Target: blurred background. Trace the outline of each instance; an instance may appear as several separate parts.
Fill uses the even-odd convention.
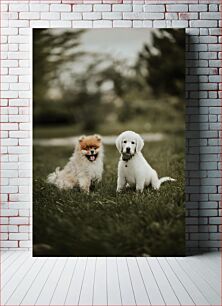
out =
[[[84,133],[100,133],[104,135],[115,135],[124,130],[134,130],[140,133],[154,133],[179,134],[184,132],[184,74],[185,70],[184,59],[185,34],[183,29],[104,29],[82,30],[46,29],[35,29],[33,33],[34,97],[33,107],[34,119],[34,138],[41,138],[65,137],[78,135]]]

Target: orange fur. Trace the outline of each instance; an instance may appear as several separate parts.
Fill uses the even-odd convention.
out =
[[[79,139],[80,149],[80,150],[84,150],[89,151],[92,149],[98,150],[101,146],[102,145],[101,141],[101,137],[98,135],[92,135],[88,136],[83,136]]]

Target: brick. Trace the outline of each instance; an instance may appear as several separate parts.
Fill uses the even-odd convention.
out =
[[[55,28],[70,28],[72,24],[72,22],[70,21],[64,20],[62,21],[58,20],[60,21],[56,20],[57,21],[52,20],[51,22],[50,20],[50,27]]]
[[[217,21],[215,20],[191,20],[190,22],[189,20],[190,26],[191,27],[196,27],[200,28],[203,27],[203,28],[207,27],[211,28],[213,27],[217,27]]]
[[[188,21],[186,20],[173,20],[172,22],[172,26],[178,28],[184,28],[188,27]]]
[[[98,28],[111,28],[112,26],[112,21],[110,20],[95,20],[97,21],[93,21],[93,27]]]
[[[114,20],[113,23],[113,27],[132,27],[132,21],[128,20]]]
[[[50,7],[50,11],[61,12],[67,12],[71,11],[71,5],[67,4],[51,4]]]
[[[194,11],[199,12],[206,11],[208,10],[207,5],[208,4],[189,4],[189,11]]]
[[[30,226],[26,226],[28,225],[24,226],[19,226],[19,232],[28,233],[32,232],[31,231]]]
[[[219,21],[221,18],[221,13],[209,12],[201,12],[200,15],[200,19],[204,19],[209,20],[211,19],[214,20],[218,19]]]
[[[73,21],[72,24],[73,28],[92,28],[92,21],[86,20],[82,21],[84,20],[79,20],[81,21]]]
[[[4,67],[18,67],[18,61],[16,60],[1,60],[1,66]]]
[[[30,23],[30,27],[35,28],[49,28],[50,26],[50,22],[47,20],[36,20],[32,21],[31,19]]]
[[[133,23],[133,28],[139,28],[143,27],[143,21],[139,20],[134,20]],[[152,27],[152,23],[151,21],[151,26],[149,27]]]
[[[159,12],[157,13],[161,12],[165,12],[165,8],[164,5],[160,5],[156,4],[158,5],[146,5],[142,6],[144,7],[144,12]]]
[[[122,19],[122,13],[120,12],[108,12],[106,13],[102,13],[102,19],[112,19],[110,20],[117,19]]]
[[[1,216],[4,217],[18,216],[18,212],[17,210],[7,209],[1,209]],[[13,187],[12,191],[13,191],[18,187],[15,186],[11,187],[12,189]],[[3,186],[2,188],[10,188],[10,187]],[[6,193],[11,193],[11,191],[10,191]],[[15,192],[17,192],[16,190]]]
[[[143,10],[143,5],[139,4],[134,4],[133,7],[133,11],[136,12],[142,12]]]
[[[160,19],[164,19],[164,14],[162,13],[145,13],[129,12],[123,12],[123,19],[155,19],[153,20]]]
[[[49,10],[49,4],[41,3],[42,4],[35,3],[31,3],[30,5],[29,3],[30,11],[41,12],[48,12]]]
[[[80,13],[72,12],[70,13],[61,13],[61,20],[81,20],[82,18],[82,14]]]
[[[178,13],[165,13],[165,19],[174,20],[178,19]]]
[[[102,18],[102,14],[99,12],[91,12],[87,13],[83,13],[83,19],[94,20],[100,19]],[[105,12],[104,14],[106,14]]]
[[[45,12],[41,13],[40,19],[47,20],[59,20],[60,18],[60,13],[56,12]],[[69,13],[61,13],[61,19],[65,19],[64,16],[66,14],[71,14]]]
[[[9,177],[8,178],[14,177],[18,177],[18,171],[14,170],[3,170],[1,171],[2,173],[2,177],[7,177],[5,178]]]
[[[27,20],[9,20],[9,27],[29,27],[29,21]]]
[[[1,130],[18,130],[18,124],[16,123],[5,123],[1,125]]]
[[[75,4],[77,5],[73,5],[73,11],[78,12],[89,12],[93,10],[93,8],[92,4]]]
[[[28,238],[28,233],[9,233],[9,239],[13,241],[14,240],[28,240],[29,236]]]
[[[218,4],[209,4],[209,11],[212,11],[210,12],[215,11],[213,12],[219,11],[219,7]]]
[[[143,23],[143,27],[146,28],[152,28],[153,24],[151,20],[146,20],[142,21]]]
[[[167,12],[188,12],[188,5],[182,4],[181,5],[177,4],[173,4],[171,5],[166,5],[166,8]]]
[[[11,248],[12,247],[17,248],[18,246],[18,242],[16,241],[1,241],[0,244],[1,248]]]
[[[40,13],[38,12],[22,12],[24,13],[19,13],[19,19],[39,19],[40,17]]]
[[[10,115],[9,117],[9,121],[12,122],[29,122],[30,120],[29,116],[25,115]]]
[[[9,12],[13,12],[13,11],[17,12],[28,11],[29,9],[29,8],[28,4],[22,3],[20,4],[9,4]]]
[[[212,67],[221,67],[221,60],[209,60],[209,66]]]
[[[210,224],[216,224],[221,225],[221,217],[210,217],[209,220]]]
[[[102,12],[107,12],[111,11],[111,4],[95,4],[93,5],[93,9],[96,13],[97,11]]]
[[[29,138],[30,136],[30,132],[28,131],[11,131],[9,132],[10,138]]]
[[[210,51],[214,51],[218,52],[221,51],[221,45],[219,44],[209,44],[208,47],[209,52]]]
[[[31,242],[32,241],[19,241],[19,247],[22,248],[31,248],[32,247]]]
[[[9,220],[9,218],[5,217],[0,217],[0,224],[3,225],[8,224]],[[7,201],[7,195],[1,195],[1,204],[3,201]]]
[[[132,10],[132,5],[130,4],[113,4],[112,7],[112,11],[127,12],[133,11]]]

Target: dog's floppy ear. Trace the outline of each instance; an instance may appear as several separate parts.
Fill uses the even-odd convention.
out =
[[[94,134],[94,135],[99,142],[103,139],[102,138],[99,134]]]
[[[138,133],[137,135],[137,141],[136,148],[136,152],[140,152],[142,149],[144,145],[144,141],[140,135]]]
[[[122,152],[122,135],[119,135],[116,139],[115,143],[117,148],[120,153]]]
[[[80,136],[78,140],[80,144],[82,141],[83,141],[86,136],[85,135],[81,135],[83,136]]]

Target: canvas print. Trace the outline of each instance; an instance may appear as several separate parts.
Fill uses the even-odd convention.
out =
[[[185,165],[184,116],[185,105],[184,90],[185,67],[184,63],[185,33],[184,29],[90,29],[86,30],[74,29],[33,29],[33,256],[185,256],[185,250],[185,180],[184,169]]]

